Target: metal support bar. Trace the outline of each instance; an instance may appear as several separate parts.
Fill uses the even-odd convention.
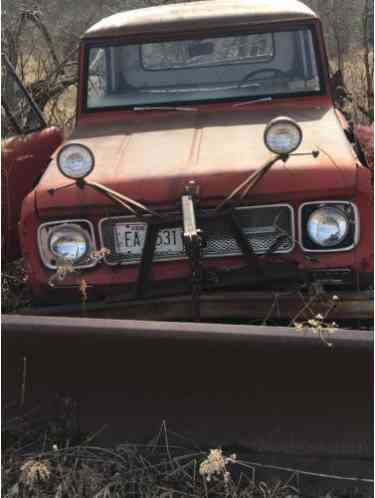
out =
[[[151,266],[152,265],[156,242],[159,229],[159,224],[149,224],[147,230],[145,244],[142,254],[135,291],[135,298],[138,299],[142,297],[146,288],[148,283]]]
[[[236,241],[244,255],[247,260],[249,266],[250,266],[259,274],[263,273],[262,269],[259,263],[258,259],[253,250],[251,244],[247,240],[244,235],[242,228],[234,212],[233,211],[229,217],[229,223],[234,237]]]
[[[191,276],[192,294],[192,308],[193,318],[196,322],[200,320],[200,297],[203,273],[201,264],[202,250],[204,244],[202,231],[197,228],[195,214],[193,194],[189,192],[185,195],[183,195],[181,200],[182,204],[183,225],[184,229],[183,235],[183,239],[186,252],[190,260],[192,272]]]
[[[183,234],[183,238],[186,251],[188,256],[192,259],[196,259],[201,257],[201,252],[203,245],[203,237],[202,230],[198,229],[196,223],[195,211],[194,207],[194,203],[193,199],[191,195],[187,194],[182,196],[182,203],[183,225],[184,230]]]

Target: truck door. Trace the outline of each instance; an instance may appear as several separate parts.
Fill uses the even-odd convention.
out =
[[[12,261],[21,256],[18,232],[18,223],[23,199],[36,185],[40,177],[45,170],[55,149],[61,144],[63,137],[62,131],[54,127],[48,127],[42,113],[17,75],[15,70],[6,56],[2,56],[2,135],[1,158],[1,189],[2,199],[1,204],[2,234],[2,263]]]

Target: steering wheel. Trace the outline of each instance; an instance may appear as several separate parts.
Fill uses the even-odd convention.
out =
[[[259,69],[255,71],[249,73],[242,79],[238,85],[238,88],[241,88],[244,83],[255,76],[256,75],[263,73],[272,73],[272,75],[286,77],[286,73],[283,71],[279,69],[275,68],[265,68],[263,69]]]

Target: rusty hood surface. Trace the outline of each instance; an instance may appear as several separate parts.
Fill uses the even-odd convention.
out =
[[[305,155],[291,157],[287,163],[280,161],[266,174],[251,193],[251,199],[257,202],[270,201],[275,202],[296,199],[319,199],[328,195],[333,198],[353,196],[356,179],[356,158],[339,122],[333,108],[312,107],[289,110],[272,107],[257,109],[250,107],[212,112],[152,112],[125,113],[120,121],[103,117],[80,123],[70,141],[85,144],[94,152],[96,162],[95,167],[88,180],[98,182],[138,201],[163,208],[178,203],[186,185],[192,179],[200,185],[201,200],[208,201],[223,199],[242,181],[267,161],[272,156],[264,145],[263,136],[265,125],[275,116],[287,114],[301,125],[304,136],[299,152],[309,152],[319,149],[319,156]],[[89,187],[81,189],[60,174],[54,158],[35,191],[37,208],[41,216],[48,216],[57,212],[82,212],[83,208],[95,209],[113,205],[113,201]],[[65,187],[52,193],[50,189]]]

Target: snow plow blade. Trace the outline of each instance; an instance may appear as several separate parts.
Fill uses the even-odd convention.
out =
[[[5,383],[3,394],[8,417],[39,407],[47,417],[56,415],[57,399],[62,400],[66,410],[68,400],[70,415],[78,417],[80,431],[91,434],[99,432],[99,438],[107,444],[118,444],[124,441],[143,442],[156,433],[161,421],[166,420],[170,429],[195,441],[201,446],[217,447],[222,446],[242,447],[254,451],[279,451],[303,454],[335,455],[341,457],[372,458],[373,396],[372,376],[373,348],[373,333],[365,330],[339,330],[328,336],[321,336],[310,331],[301,332],[290,328],[198,323],[174,323],[121,320],[3,315],[2,324]]]

